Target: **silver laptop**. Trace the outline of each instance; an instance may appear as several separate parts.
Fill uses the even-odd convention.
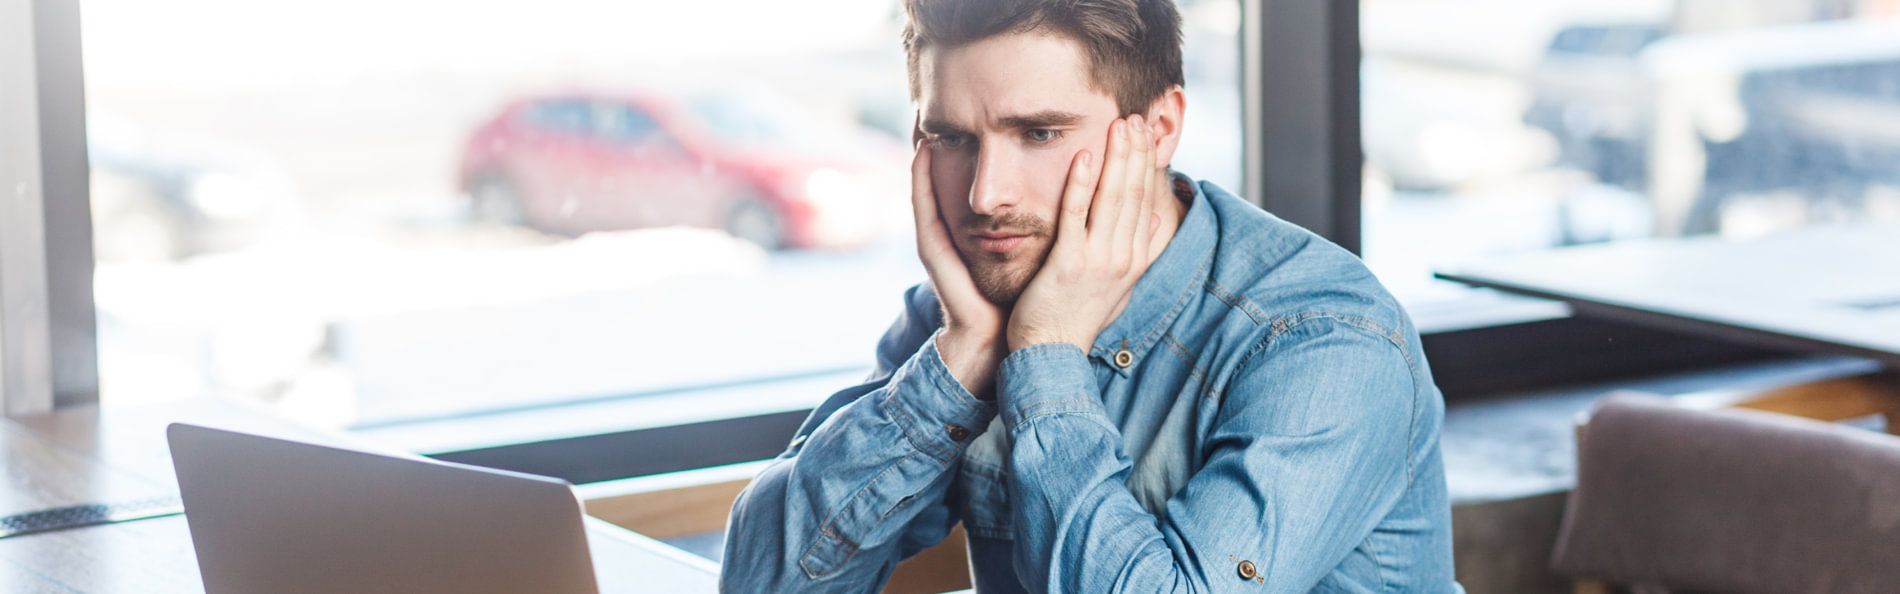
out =
[[[183,424],[168,427],[169,444],[191,534],[207,594],[298,593],[597,593],[597,585],[580,502],[571,485],[562,480],[409,457],[382,455]]]

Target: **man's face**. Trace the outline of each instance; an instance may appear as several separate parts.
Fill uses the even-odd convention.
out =
[[[1069,38],[1040,32],[1000,35],[953,49],[925,47],[918,60],[922,130],[931,141],[931,177],[941,214],[979,292],[989,301],[1002,305],[1012,304],[1034,277],[1052,247],[1060,199],[1071,164],[1080,151],[1089,150],[1099,163],[1106,143],[1108,125],[1120,115],[1113,97],[1090,86],[1087,57],[1081,45]]]

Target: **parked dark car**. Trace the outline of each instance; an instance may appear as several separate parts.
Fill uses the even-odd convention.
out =
[[[1533,103],[1525,122],[1549,131],[1563,147],[1558,161],[1593,173],[1602,181],[1642,192],[1655,202],[1659,232],[1672,235],[1718,232],[1723,208],[1741,196],[1790,191],[1801,196],[1811,217],[1854,215],[1872,184],[1900,184],[1900,90],[1900,22],[1847,20],[1783,25],[1717,33],[1667,34],[1661,26],[1636,24],[1575,27],[1560,33],[1532,76]]]
[[[815,125],[783,101],[754,93],[735,92],[690,96],[639,92],[558,94],[513,101],[476,130],[464,148],[458,182],[478,219],[564,234],[678,225],[718,229],[770,249],[856,246],[877,238],[888,226],[890,208],[908,205],[900,187],[889,187],[890,172],[903,173],[903,144],[853,124],[843,129]]]
[[[1637,58],[1644,49],[1668,34],[1663,25],[1643,23],[1600,23],[1565,27],[1554,36],[1546,53],[1528,75],[1533,100],[1524,117],[1526,124],[1547,131],[1559,142],[1559,163],[1591,172],[1602,182],[1640,190],[1645,178],[1650,110],[1650,86]]]

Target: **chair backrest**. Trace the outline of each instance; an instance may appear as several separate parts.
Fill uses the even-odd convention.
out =
[[[1574,578],[1665,587],[1674,590],[1737,592],[1893,592],[1900,583],[1900,437],[1770,413],[1741,410],[1688,410],[1654,397],[1616,395],[1599,402],[1579,436],[1578,484],[1570,497],[1552,563],[1554,571]]]

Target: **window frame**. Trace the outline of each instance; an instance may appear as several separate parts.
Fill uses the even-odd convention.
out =
[[[1321,235],[1356,254],[1360,252],[1362,230],[1360,200],[1363,162],[1359,84],[1359,12],[1358,1],[1241,0],[1240,64],[1242,71],[1243,185],[1245,198],[1279,217]]]
[[[0,183],[42,175],[44,192],[36,199],[9,204],[43,209],[43,217],[0,218],[0,274],[4,311],[31,311],[36,298],[49,304],[46,328],[37,328],[33,315],[0,316],[0,385],[50,386],[6,391],[7,412],[96,404],[98,379],[84,107],[77,0],[7,0],[0,17],[33,12],[28,36],[0,35],[0,53],[16,55],[24,48],[34,71],[24,73],[15,62],[0,62],[0,82],[23,82],[37,101],[16,106],[17,97],[0,98],[0,122],[37,121],[37,138],[28,151],[46,165],[0,171]],[[1244,195],[1256,204],[1358,253],[1362,249],[1359,3],[1300,0],[1239,0],[1242,22],[1241,51]],[[1480,321],[1426,332],[1422,338],[1439,384],[1453,399],[1781,356],[1777,353],[1615,323],[1565,315],[1503,311]],[[590,481],[649,474],[774,457],[808,410],[754,413],[684,424],[428,453],[437,457]],[[57,367],[20,354],[44,347]],[[646,453],[693,452],[691,456],[657,460]],[[765,436],[759,439],[732,440],[733,435]]]
[[[8,195],[0,196],[0,401],[6,415],[15,416],[98,402],[96,323],[92,285],[93,257],[83,83],[78,0],[4,0],[0,9],[0,88],[22,90],[0,96],[1,154],[14,155],[0,165],[0,186]]]

